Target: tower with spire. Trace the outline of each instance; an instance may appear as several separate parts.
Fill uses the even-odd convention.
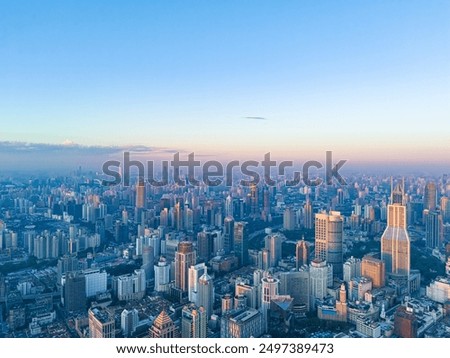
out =
[[[396,280],[408,280],[410,272],[410,239],[407,230],[407,220],[404,183],[404,179],[394,187],[392,177],[391,179],[391,194],[390,203],[387,209],[387,226],[381,238],[381,257],[386,266],[386,273],[387,277]]]

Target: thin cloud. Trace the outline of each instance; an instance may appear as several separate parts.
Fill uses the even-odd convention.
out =
[[[269,119],[265,117],[255,116],[247,116],[242,118],[247,119],[254,120],[265,121]]]
[[[143,145],[119,146],[82,145],[66,140],[63,144],[34,143],[14,141],[0,141],[0,153],[7,153],[11,154],[16,153],[57,153],[55,152],[73,154],[115,154],[126,151],[133,153],[140,153],[138,154],[169,152],[169,151],[174,152],[178,151],[174,149],[153,147]]]

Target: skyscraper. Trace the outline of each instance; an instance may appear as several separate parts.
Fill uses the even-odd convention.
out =
[[[246,226],[248,224],[245,222],[235,222],[234,227],[234,251],[239,261],[240,266],[246,265],[248,260],[248,242]]]
[[[388,215],[387,226],[381,238],[381,258],[385,263],[386,271],[386,275],[399,278],[402,277],[409,277],[410,269],[410,239],[407,231],[406,216],[406,208],[404,200],[404,182],[397,184],[393,191],[391,181],[391,204],[388,205]]]
[[[206,310],[202,307],[198,307],[194,304],[190,304],[183,307],[182,311],[181,326],[181,334],[182,338],[207,338],[207,315]]]
[[[331,211],[329,214],[325,213],[316,214],[315,221],[315,257],[326,261],[333,266],[333,274],[337,277],[342,278],[343,266],[343,219],[340,213],[341,212]]]
[[[265,249],[269,250],[270,252],[270,267],[274,267],[278,266],[279,259],[280,261],[282,257],[282,244],[285,238],[284,235],[277,233],[271,233],[265,237]]]
[[[136,209],[140,209],[145,208],[146,201],[145,198],[145,183],[143,179],[144,178],[139,178],[137,183],[136,184],[136,206],[135,204]]]
[[[122,332],[124,337],[128,337],[132,335],[135,331],[138,324],[139,319],[138,315],[138,311],[135,309],[130,310],[124,309],[121,314],[121,326]]]
[[[170,266],[165,257],[161,256],[158,262],[154,267],[155,279],[155,286],[154,288],[156,292],[167,292],[169,287],[170,277]]]
[[[146,282],[147,281],[151,280],[154,276],[154,248],[151,246],[147,245],[143,245],[142,254],[142,264],[141,268],[145,271],[146,278]]]
[[[224,220],[224,249],[226,253],[229,253],[234,250],[234,224],[235,222],[233,217],[231,216],[226,216]]]
[[[309,263],[309,248],[307,243],[304,239],[304,237],[303,236],[302,240],[298,241],[296,245],[296,269],[298,270],[301,266],[310,264]]]
[[[327,294],[327,290],[329,278],[330,270],[332,270],[332,266],[327,264],[325,260],[319,259],[314,259],[310,264],[309,268],[310,274],[310,306],[313,310],[315,307],[315,303],[316,299],[323,299]]]
[[[426,208],[424,211],[426,244],[428,248],[432,249],[439,248],[442,241],[442,217],[439,211],[430,211]]]
[[[279,292],[279,280],[271,276],[268,276],[261,279],[261,287],[262,291],[261,296],[261,307],[263,315],[264,323],[265,327],[265,331],[267,331],[268,315],[268,311],[270,307],[270,303],[271,299],[277,296]]]
[[[426,185],[424,192],[424,210],[426,209],[431,211],[436,210],[437,202],[437,191],[436,186],[434,182],[428,182]]]
[[[289,231],[295,230],[296,224],[296,217],[295,212],[292,208],[288,207],[289,208],[286,208],[283,214],[283,229]]]
[[[305,203],[303,209],[303,224],[306,229],[313,229],[314,225],[313,215],[313,211],[311,203],[309,199],[310,198],[308,198]]]
[[[76,272],[69,272],[66,276],[64,287],[64,306],[67,311],[71,311],[86,310],[86,284],[85,277],[82,273]]]
[[[188,298],[190,302],[197,303],[198,285],[199,279],[206,271],[206,267],[205,263],[198,263],[200,264],[193,265],[189,267],[188,280]]]
[[[198,288],[197,305],[205,308],[207,319],[209,319],[213,313],[214,295],[214,289],[212,277],[208,275],[206,268],[204,274],[199,278],[198,283]]]
[[[188,292],[188,275],[189,267],[196,264],[196,253],[193,246],[192,242],[187,241],[183,241],[178,244],[178,249],[175,255],[175,287],[180,290],[184,292]]]
[[[443,196],[440,201],[440,209],[442,216],[442,220],[444,224],[450,222],[450,202],[448,197],[444,196]]]

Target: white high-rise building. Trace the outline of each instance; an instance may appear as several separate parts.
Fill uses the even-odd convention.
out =
[[[268,315],[268,311],[270,307],[270,302],[272,298],[278,296],[279,292],[279,279],[275,278],[271,276],[267,276],[261,279],[261,287],[262,291],[261,296],[261,308],[263,316],[265,327],[265,331],[267,331]]]
[[[198,287],[198,283],[199,279],[206,271],[206,267],[205,263],[198,263],[200,264],[193,265],[189,267],[188,286],[189,284],[188,293],[188,297],[189,301],[197,304],[198,305],[197,299]]]
[[[167,292],[169,288],[170,276],[170,266],[165,257],[161,256],[158,262],[154,267],[155,281],[155,288],[154,288],[156,292]]]
[[[137,270],[135,270],[133,274],[125,275],[120,276],[116,278],[114,284],[117,297],[119,301],[136,300],[144,298],[146,287],[146,281],[145,272],[142,268]]]
[[[100,271],[100,269],[89,269],[83,271],[85,278],[86,292],[86,296],[89,297],[95,296],[96,294],[106,292],[107,290],[107,273],[104,271]]]
[[[207,319],[209,319],[213,313],[214,295],[214,287],[212,278],[208,274],[206,268],[204,274],[199,278],[198,282],[198,286],[197,305],[204,307],[206,311]]]
[[[343,268],[343,273],[344,281],[348,283],[352,278],[361,276],[361,259],[357,259],[352,256],[344,263]]]
[[[311,298],[310,307],[314,309],[315,307],[315,300],[325,298],[327,294],[327,288],[329,285],[330,272],[332,272],[332,265],[327,265],[326,261],[319,259],[314,259],[310,264],[309,268],[310,276],[310,296]]]
[[[139,321],[138,312],[136,309],[130,310],[124,309],[121,314],[121,326],[122,332],[124,337],[128,337],[132,335],[135,331]]]

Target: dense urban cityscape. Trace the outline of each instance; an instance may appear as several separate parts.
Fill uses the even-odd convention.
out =
[[[238,180],[231,186],[179,186],[174,183],[157,188],[136,177],[131,178],[132,185],[101,186],[101,174],[80,169],[66,176],[34,177],[24,174],[2,177],[0,184],[0,334],[4,337],[151,337],[155,338],[194,337],[244,338],[251,337],[450,337],[450,182],[446,174],[439,177],[413,176],[399,177],[356,175],[346,178],[347,184],[287,187],[285,178],[277,178],[273,187],[263,184],[242,186]]]
[[[91,1],[0,1],[0,338],[3,356],[32,356],[55,358],[68,355],[119,358],[134,354],[239,357],[249,354],[355,356],[443,355],[450,341],[429,338],[450,338],[450,1],[239,0]]]

